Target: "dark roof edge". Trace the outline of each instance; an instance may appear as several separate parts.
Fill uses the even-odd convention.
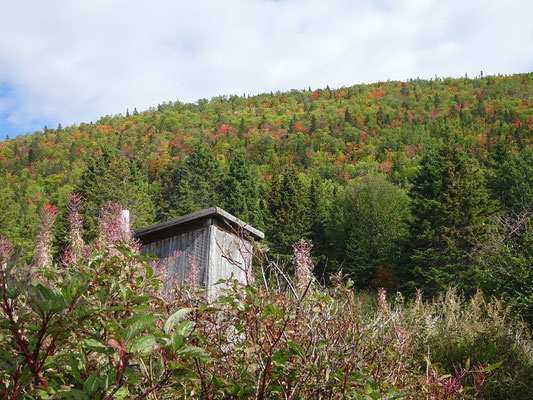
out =
[[[244,229],[256,239],[264,239],[264,233],[253,227],[222,209],[218,207],[211,207],[157,224],[138,229],[133,232],[134,237],[139,238],[152,233],[160,231],[195,220],[214,216],[217,217],[221,217],[240,228]]]

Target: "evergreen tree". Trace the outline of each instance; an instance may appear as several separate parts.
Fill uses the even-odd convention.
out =
[[[246,222],[259,229],[262,229],[263,225],[259,202],[257,181],[252,174],[246,162],[246,157],[243,150],[238,150],[233,155],[230,162],[228,175],[223,179],[220,191],[220,203],[222,208]]]
[[[160,189],[157,193],[156,198],[156,217],[158,221],[164,221],[191,213],[200,209],[200,207],[194,204],[192,198],[192,193],[190,187],[191,176],[188,168],[182,164],[175,164],[165,171],[160,178]]]
[[[272,182],[269,197],[269,216],[267,228],[267,237],[271,244],[272,251],[277,254],[289,257],[293,254],[292,245],[302,238],[307,237],[308,233],[308,228],[306,218],[306,197],[304,187],[295,168],[291,166],[279,177],[275,177]]]
[[[113,203],[131,211],[132,224],[135,229],[153,223],[155,209],[150,196],[148,183],[139,166],[137,160],[122,158],[116,149],[106,146],[102,146],[100,156],[89,158],[84,172],[81,177],[81,181],[77,189],[83,194],[83,208],[84,220],[87,225],[87,233],[90,239],[95,236],[100,209],[107,203]]]
[[[2,188],[0,191],[0,236],[7,238],[14,242],[20,238],[21,231],[24,226],[20,224],[21,220],[21,205],[16,201],[15,192],[11,186],[8,173],[3,175],[0,175],[0,187]]]
[[[443,136],[444,140],[438,148],[427,152],[421,162],[421,167],[411,190],[413,220],[410,224],[410,258],[408,268],[412,271],[411,283],[426,290],[428,294],[439,292],[454,286],[471,293],[475,288],[471,255],[476,245],[476,240],[483,240],[491,223],[490,217],[496,210],[496,205],[489,197],[485,182],[485,177],[476,160],[459,147],[456,135],[445,132]]]
[[[327,244],[327,237],[326,232],[329,216],[328,217],[327,202],[328,200],[322,183],[313,176],[309,189],[307,214],[306,219],[309,224],[309,238],[313,245],[313,253],[316,267],[315,272],[320,279],[324,275],[327,262],[329,257],[331,248]]]
[[[350,112],[348,108],[345,111],[344,116],[345,122],[346,122],[351,125],[353,125],[353,120]]]
[[[39,135],[34,135],[31,143],[29,147],[28,157],[28,161],[31,165],[40,159],[42,155],[42,151],[39,143],[40,139]]]
[[[533,149],[527,148],[518,153],[512,152],[506,152],[503,158],[496,168],[495,174],[489,180],[492,191],[494,197],[500,201],[507,211],[517,214],[524,210],[533,211]]]
[[[317,127],[316,116],[313,114],[311,117],[310,127],[309,129],[309,133],[316,132]]]
[[[241,135],[245,132],[246,128],[245,127],[245,123],[244,118],[241,118],[238,130],[239,135]]]
[[[222,172],[220,163],[209,146],[204,144],[200,144],[184,163],[190,175],[189,185],[191,193],[192,203],[200,209],[218,205],[219,200],[218,191],[220,184]]]

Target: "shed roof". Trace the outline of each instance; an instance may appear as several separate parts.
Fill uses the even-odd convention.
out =
[[[264,239],[264,233],[248,224],[222,209],[218,207],[211,207],[160,223],[135,230],[133,233],[135,237],[141,239],[146,236],[150,236],[154,234],[161,233],[168,230],[174,230],[179,229],[180,225],[186,226],[193,222],[198,222],[212,218],[216,218],[224,221],[234,229],[243,229],[251,236],[255,239]]]

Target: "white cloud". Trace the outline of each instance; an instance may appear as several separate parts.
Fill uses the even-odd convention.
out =
[[[533,29],[529,19],[533,12],[533,3],[522,1],[463,1],[409,0],[405,1],[291,0],[284,1],[238,0],[159,1],[153,2],[124,0],[76,1],[36,1],[4,2],[0,16],[0,83],[10,88],[9,99],[1,102],[8,111],[10,123],[22,130],[33,128],[34,121],[46,121],[49,126],[95,120],[105,114],[124,113],[127,107],[143,109],[168,100],[192,101],[221,94],[255,93],[296,88],[350,85],[354,83],[418,77],[477,75],[482,69],[485,74],[528,72],[533,64]]]

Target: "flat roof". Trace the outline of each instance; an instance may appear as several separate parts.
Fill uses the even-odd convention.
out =
[[[257,239],[264,239],[264,233],[248,224],[222,209],[218,207],[211,207],[163,222],[138,229],[133,232],[134,237],[138,238],[158,232],[164,231],[195,220],[206,219],[210,217],[222,218],[230,223],[233,227],[245,229],[250,235]]]

